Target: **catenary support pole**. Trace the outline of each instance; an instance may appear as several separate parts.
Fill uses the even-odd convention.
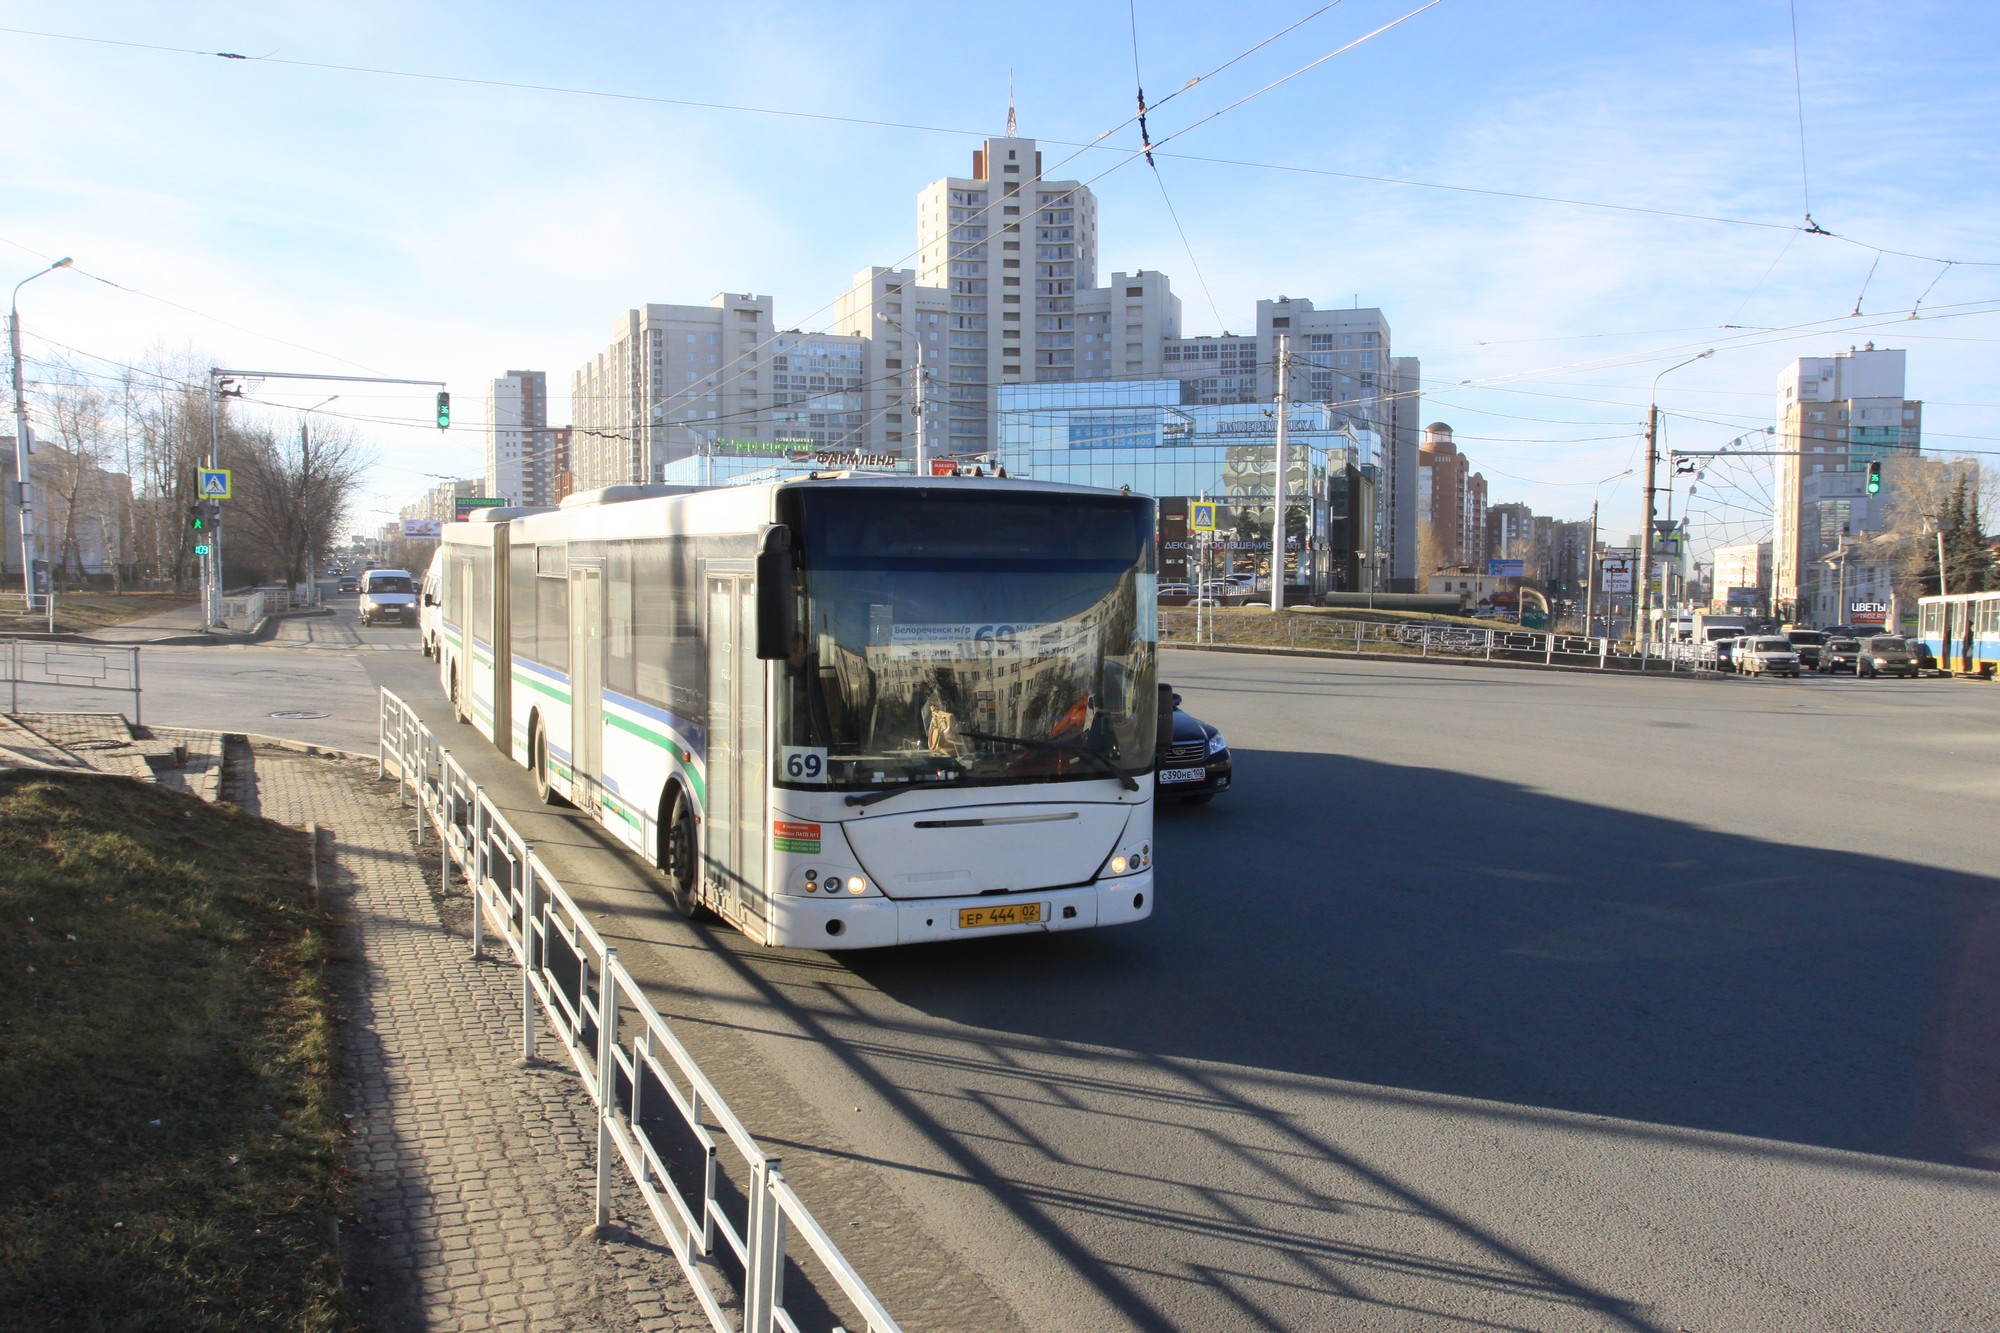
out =
[[[1276,411],[1273,492],[1273,522],[1271,568],[1271,610],[1275,613],[1283,610],[1286,513],[1286,459],[1288,438],[1289,386],[1289,335],[1281,334],[1277,337],[1275,373],[1276,384],[1275,405]]]

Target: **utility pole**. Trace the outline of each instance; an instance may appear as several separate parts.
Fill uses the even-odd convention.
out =
[[[208,534],[209,554],[202,559],[203,606],[202,631],[208,634],[220,621],[221,549],[220,522],[215,522]],[[211,438],[207,466],[212,469],[219,467],[219,425],[218,421],[219,371],[212,367],[207,381],[208,411]],[[197,492],[197,503],[204,503]]]
[[[1714,349],[1710,348],[1687,360],[1665,369],[1654,377],[1650,392],[1646,436],[1646,467],[1640,553],[1639,582],[1635,597],[1635,617],[1634,634],[1642,646],[1650,639],[1650,586],[1653,569],[1654,541],[1653,527],[1656,498],[1656,475],[1658,463],[1658,427],[1660,414],[1657,405],[1658,383],[1665,374],[1714,355]]]
[[[1277,335],[1276,366],[1276,411],[1271,572],[1271,611],[1283,611],[1285,538],[1286,460],[1288,438],[1289,382],[1289,335]]]
[[[1847,580],[1848,564],[1847,541],[1847,532],[1843,529],[1838,541],[1839,569],[1837,587],[1836,615],[1839,623],[1848,623]]]
[[[22,555],[22,576],[26,610],[35,610],[34,549],[30,495],[30,446],[24,393],[25,389],[18,309],[18,296],[21,288],[34,279],[72,264],[72,258],[64,257],[15,284],[10,300],[9,339],[15,422],[16,480],[17,488],[16,502]]]
[[[1594,604],[1598,569],[1597,548],[1599,513],[1598,501],[1594,498],[1586,564],[1586,595],[1585,638],[1595,637]]]
[[[1657,488],[1656,481],[1659,410],[1656,403],[1650,403],[1646,435],[1646,472],[1638,586],[1635,611],[1634,634],[1642,646],[1650,639],[1651,586],[1654,555],[1654,537],[1653,526]]]
[[[915,403],[916,421],[915,444],[915,470],[919,477],[929,476],[927,428],[928,403],[927,399],[926,370],[923,345],[920,332],[912,336],[916,341],[915,366]]]

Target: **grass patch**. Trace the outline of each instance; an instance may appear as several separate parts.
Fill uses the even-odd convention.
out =
[[[322,918],[311,908],[305,836],[228,806],[214,807],[160,788],[99,776],[0,773],[0,1145],[0,1323],[23,1327],[113,1329],[351,1329],[341,1296],[334,1234],[340,1142]]]
[[[133,592],[121,593],[80,591],[58,593],[56,597],[56,626],[58,630],[81,632],[124,623],[197,603],[197,598],[170,592]],[[46,613],[27,614],[0,614],[0,631],[25,630],[44,630],[47,626]],[[19,611],[18,599],[12,610]]]

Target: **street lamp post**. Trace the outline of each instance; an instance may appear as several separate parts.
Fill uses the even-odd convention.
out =
[[[1633,469],[1628,469],[1596,482],[1593,491],[1593,504],[1586,564],[1586,611],[1585,620],[1586,638],[1595,637],[1595,595],[1599,566],[1597,554],[1599,506],[1601,487],[1611,481],[1619,480],[1632,474]]]
[[[1641,537],[1640,584],[1636,605],[1638,622],[1634,628],[1642,650],[1650,639],[1651,581],[1654,548],[1653,526],[1656,503],[1656,477],[1658,462],[1658,422],[1657,393],[1659,381],[1666,374],[1714,355],[1714,348],[1709,348],[1693,357],[1662,370],[1654,377],[1649,394],[1649,407],[1646,432],[1647,450]]]
[[[877,318],[911,339],[915,346],[915,375],[914,404],[916,416],[915,447],[915,473],[919,476],[928,476],[926,370],[924,361],[922,335],[920,331],[913,332],[884,312],[878,312]]]
[[[339,395],[335,394],[303,412],[301,416],[301,488],[302,520],[310,524],[311,506],[307,503],[313,478],[309,437],[309,418],[311,414],[337,400]],[[309,605],[319,605],[316,553],[308,541],[305,572]]]
[[[56,270],[72,266],[72,257],[64,257],[16,284],[10,297],[9,339],[15,423],[16,477],[17,489],[16,502],[22,557],[23,587],[27,611],[35,608],[33,564],[32,512],[29,495],[30,457],[25,400],[25,389],[18,309],[18,293],[27,283]]]

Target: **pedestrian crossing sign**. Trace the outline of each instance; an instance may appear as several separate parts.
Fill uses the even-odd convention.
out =
[[[226,500],[231,498],[231,473],[229,469],[204,469],[197,469],[197,492],[201,499],[208,500]]]
[[[1216,527],[1215,516],[1216,504],[1212,502],[1197,502],[1190,505],[1189,516],[1189,526],[1191,530],[1213,532]]]

